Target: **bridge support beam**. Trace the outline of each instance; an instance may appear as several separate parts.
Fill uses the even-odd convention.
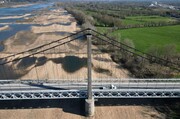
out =
[[[86,116],[94,116],[95,107],[94,103],[94,99],[92,95],[92,61],[91,57],[92,51],[91,45],[92,45],[91,39],[92,40],[91,30],[88,30],[87,39],[87,60],[88,74],[87,73],[88,77],[88,82],[87,93],[88,99],[85,100],[85,110]]]

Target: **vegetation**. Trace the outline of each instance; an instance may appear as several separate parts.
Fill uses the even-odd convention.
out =
[[[145,2],[140,4],[137,2],[132,3],[128,4],[129,3],[116,2],[112,2],[108,3],[104,2],[90,2],[86,4],[80,3],[74,3],[74,6],[78,9],[89,15],[93,17],[95,21],[95,26],[102,27],[116,27],[120,29],[128,28],[143,27],[161,26],[170,25],[179,24],[179,21],[175,18],[180,18],[179,13],[178,11],[164,10],[156,10],[148,7],[149,4]]]
[[[178,60],[180,48],[179,36],[180,20],[177,18],[180,18],[180,13],[178,10],[160,9],[156,9],[148,7],[149,3],[147,2],[140,3],[138,2],[130,2],[132,3],[124,2],[86,2],[86,5],[82,2],[74,2],[69,3],[67,2],[64,4],[62,3],[66,10],[74,16],[80,25],[84,28],[96,26],[97,30],[111,37],[116,40],[120,41],[125,44],[132,47],[155,56],[178,63]],[[92,42],[102,51],[110,54],[113,61],[119,64],[120,63],[123,67],[128,69],[132,73],[134,77],[141,78],[159,78],[178,77],[179,73],[165,66],[158,65],[157,62],[152,59],[151,61],[144,60],[140,57],[132,54],[121,49],[114,48],[109,44],[103,44],[96,42]],[[136,50],[128,49],[126,46],[125,48],[131,51],[136,53]],[[143,53],[139,55],[144,55]],[[122,48],[125,46],[121,46]]]

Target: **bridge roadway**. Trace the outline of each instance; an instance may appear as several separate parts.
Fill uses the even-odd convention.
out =
[[[85,81],[52,81],[46,81],[42,80],[38,81],[20,81],[6,80],[2,81],[1,79],[0,84],[0,100],[7,100],[28,99],[56,99],[60,98],[64,99],[69,98],[86,98],[87,96],[87,82]],[[96,98],[180,98],[180,84],[179,80],[174,79],[168,80],[159,81],[157,80],[136,79],[135,81],[134,79],[129,81],[119,80],[114,81],[110,80],[107,80],[102,82],[97,80],[92,83],[93,92],[93,96]],[[112,89],[114,85],[116,88]]]

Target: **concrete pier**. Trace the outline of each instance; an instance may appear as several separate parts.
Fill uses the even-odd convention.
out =
[[[94,116],[95,111],[95,107],[94,98],[90,99],[86,99],[85,102],[85,110],[86,116],[90,116],[88,117],[93,116]]]

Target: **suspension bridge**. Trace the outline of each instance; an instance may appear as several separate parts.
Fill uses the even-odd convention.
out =
[[[131,78],[132,74],[127,70],[123,68],[122,64],[116,61],[115,56],[123,55],[120,57],[129,58],[134,57],[136,60],[135,64],[143,66],[143,63],[148,61],[150,64],[162,66],[172,70],[178,74],[180,70],[179,58],[174,62],[148,54],[115,40],[92,29],[86,29],[58,40],[50,42],[22,52],[16,53],[1,53],[0,64],[0,100],[16,100],[39,99],[67,99],[82,98],[86,99],[85,105],[86,113],[90,116],[94,114],[94,99],[103,98],[175,98],[180,98],[180,79],[159,79],[153,78],[149,79],[145,78]],[[159,68],[155,70],[161,70],[161,66]]]

